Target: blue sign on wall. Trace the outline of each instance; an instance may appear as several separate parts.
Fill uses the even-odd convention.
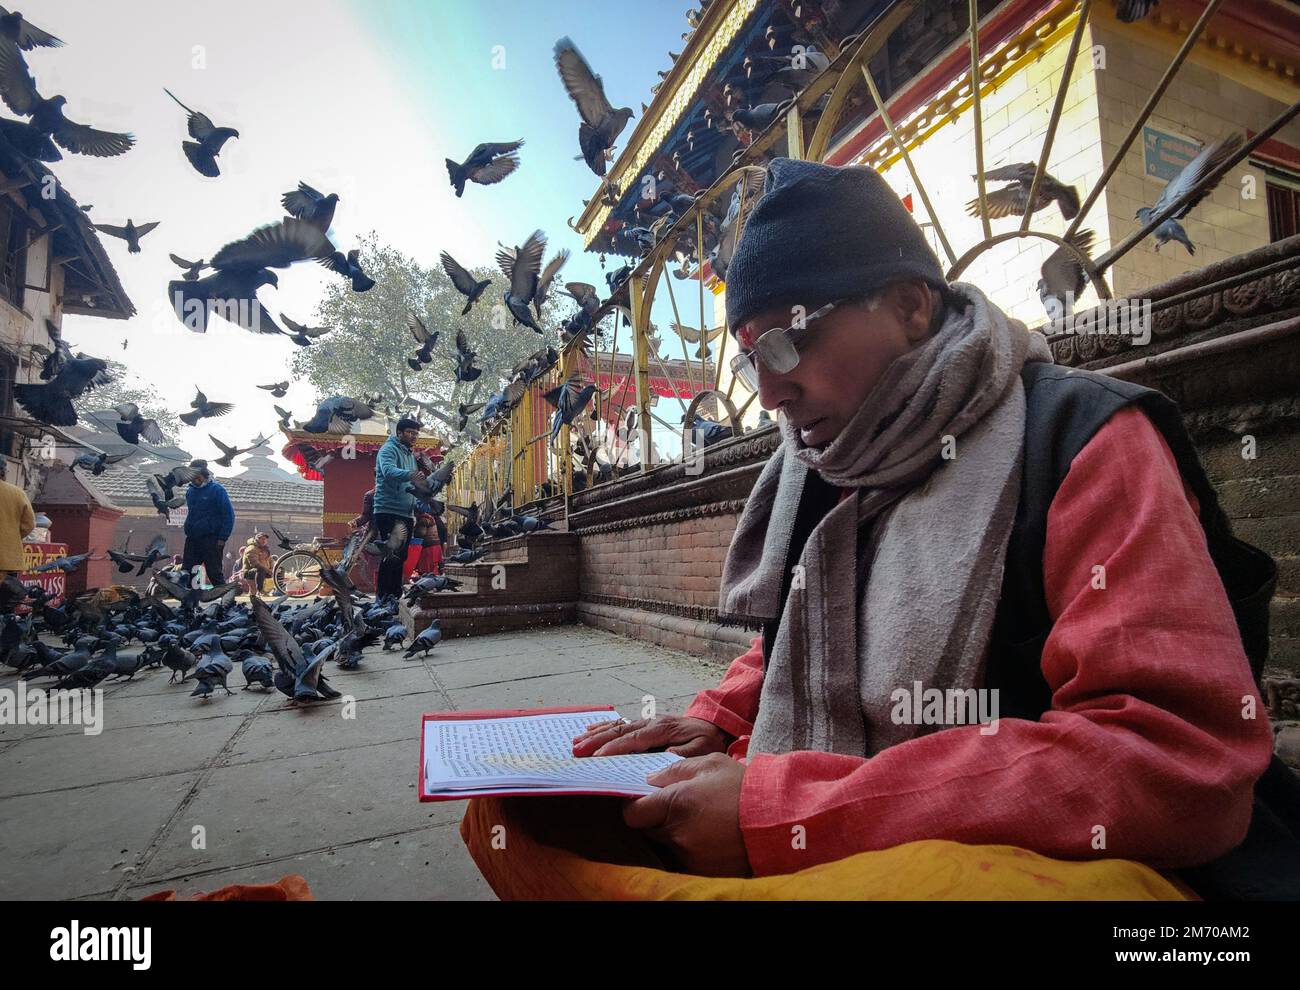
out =
[[[1149,126],[1143,126],[1143,137],[1144,172],[1148,176],[1157,178],[1167,182],[1173,179],[1202,149],[1202,145],[1183,137],[1163,132]]]

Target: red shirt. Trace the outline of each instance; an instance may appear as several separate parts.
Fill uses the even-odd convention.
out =
[[[1131,407],[1114,414],[1077,456],[1049,508],[1043,566],[1047,603],[1054,625],[1042,652],[1041,669],[1053,693],[1051,708],[1039,721],[1003,718],[995,734],[981,736],[979,724],[948,728],[890,748],[870,759],[810,751],[749,757],[740,799],[740,824],[754,875],[787,873],[861,852],[923,839],[1018,846],[1061,859],[1127,858],[1162,867],[1190,866],[1216,858],[1242,841],[1250,819],[1253,787],[1272,755],[1272,734],[1221,582],[1210,558],[1194,501],[1162,436],[1141,411]],[[700,693],[686,711],[737,737],[728,755],[745,760],[763,680],[761,636],[730,667],[718,687]],[[1105,589],[1093,588],[1096,564],[1105,567]]]

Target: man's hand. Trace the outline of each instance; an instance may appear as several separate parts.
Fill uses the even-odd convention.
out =
[[[630,801],[624,806],[623,817],[628,827],[643,830],[650,839],[669,846],[683,869],[694,874],[708,876],[750,876],[751,870],[739,822],[739,802],[746,765],[717,752],[709,755],[681,760],[647,778],[647,782],[662,788],[653,794]]]
[[[425,480],[426,476],[425,472],[418,469],[410,473],[410,480],[413,482],[419,482]]]
[[[606,756],[643,752],[667,747],[667,751],[686,757],[701,756],[711,753],[724,753],[733,740],[714,724],[701,719],[682,716],[658,716],[654,718],[626,722],[621,719],[589,725],[586,731],[574,739],[573,752],[575,757]]]

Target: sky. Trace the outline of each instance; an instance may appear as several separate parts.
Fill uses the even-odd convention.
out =
[[[42,95],[65,94],[67,116],[82,124],[134,133],[138,144],[119,158],[100,159],[68,154],[50,168],[96,223],[161,221],[135,256],[116,238],[100,237],[138,313],[130,322],[67,315],[63,336],[81,351],[122,361],[176,410],[185,411],[199,386],[212,401],[234,402],[232,414],[181,429],[177,442],[196,456],[216,456],[208,434],[241,446],[260,433],[270,435],[280,464],[273,402],[306,419],[313,409],[314,388],[294,381],[285,400],[255,388],[287,377],[294,346],[285,338],[257,336],[218,319],[200,336],[180,326],[166,298],[166,283],[179,274],[166,255],[208,259],[221,246],[281,217],[280,196],[301,181],[341,197],[332,232],[336,244],[345,251],[370,231],[430,267],[444,249],[468,266],[491,263],[499,241],[518,245],[537,227],[549,234],[548,256],[562,246],[573,252],[561,278],[604,285],[603,270],[565,221],[577,217],[599,181],[576,156],[578,115],[551,61],[555,41],[568,34],[601,76],[611,103],[636,111],[623,136],[629,137],[671,51],[681,52],[689,0],[473,0],[227,0],[220,4],[142,0],[30,0],[21,8],[28,20],[64,39],[67,47],[29,52],[27,61]],[[470,185],[458,201],[448,182],[444,158],[460,161],[480,142],[524,139],[520,170],[496,186]],[[241,133],[221,151],[219,179],[194,172],[180,151],[187,115],[162,91],[165,86],[190,107]],[[264,287],[258,295],[271,312],[309,323],[331,273],[309,263],[280,272],[280,289]]]

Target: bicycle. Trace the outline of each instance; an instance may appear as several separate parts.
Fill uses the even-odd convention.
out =
[[[335,541],[299,544],[274,559],[272,565],[272,582],[278,594],[294,598],[308,597],[317,593],[323,584],[322,569],[333,565],[322,550],[337,545]]]

